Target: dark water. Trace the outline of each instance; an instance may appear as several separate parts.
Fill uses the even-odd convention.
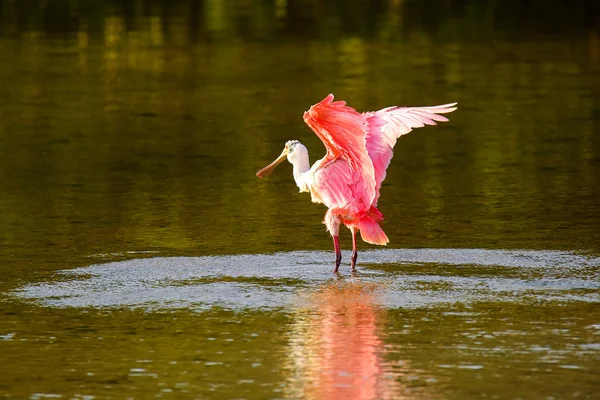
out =
[[[600,398],[600,52],[600,10],[594,1],[556,2],[407,1],[343,2],[299,1],[0,1],[0,397],[33,399],[176,398],[529,399]],[[330,92],[362,111],[393,105],[427,105],[459,101],[449,123],[416,131],[400,139],[379,200],[390,245],[384,249],[360,243],[359,272],[351,276],[345,255],[341,278],[332,276],[331,241],[321,222],[325,209],[297,191],[287,163],[266,180],[258,180],[253,173],[278,155],[287,139],[305,142],[314,161],[323,155],[323,146],[301,119],[303,112]],[[342,232],[342,248],[350,248],[349,234]]]

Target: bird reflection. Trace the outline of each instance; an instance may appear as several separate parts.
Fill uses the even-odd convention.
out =
[[[379,330],[385,315],[385,310],[377,306],[374,301],[380,284],[364,282],[355,279],[349,280],[338,279],[323,286],[316,291],[306,294],[297,310],[297,314],[290,338],[291,348],[289,362],[289,367],[292,372],[289,397],[320,399],[396,399],[403,398],[400,386],[390,364],[384,360],[384,347],[379,335]]]

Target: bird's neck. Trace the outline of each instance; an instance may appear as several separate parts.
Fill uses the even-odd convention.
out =
[[[294,179],[297,185],[301,192],[309,192],[306,180],[307,176],[307,172],[310,170],[310,166],[308,154],[307,154],[294,160],[293,167],[293,173]]]

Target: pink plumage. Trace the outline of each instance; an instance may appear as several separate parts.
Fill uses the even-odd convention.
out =
[[[386,171],[393,155],[393,149],[398,138],[416,128],[449,120],[441,115],[456,110],[455,103],[426,107],[389,107],[373,112],[359,113],[342,101],[333,101],[334,97],[331,93],[322,101],[312,106],[304,115],[304,120],[322,141],[327,151],[326,155],[310,167],[307,149],[297,141],[288,141],[283,152],[274,162],[257,172],[257,176],[262,177],[272,172],[275,166],[287,158],[294,165],[294,178],[301,192],[310,192],[313,202],[324,204],[328,209],[324,221],[333,238],[336,252],[336,265],[334,272],[338,270],[341,259],[341,253],[339,247],[339,227],[342,223],[351,230],[353,239],[352,269],[354,269],[357,255],[356,246],[356,232],[360,231],[362,239],[366,242],[383,246],[389,242],[379,223],[383,220],[383,215],[377,208],[381,185],[386,175]]]
[[[456,102],[442,105],[427,107],[390,107],[374,112],[367,112],[362,114],[365,118],[368,124],[366,140],[366,146],[369,156],[373,163],[375,174],[376,187],[375,185],[376,195],[374,205],[376,205],[380,195],[379,191],[382,183],[386,176],[386,171],[393,155],[393,149],[399,137],[412,131],[413,128],[419,128],[428,125],[436,125],[436,121],[441,122],[448,122],[447,118],[437,114],[449,113],[456,110]]]

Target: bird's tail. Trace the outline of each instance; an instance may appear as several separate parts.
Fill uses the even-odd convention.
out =
[[[360,216],[358,227],[363,241],[373,244],[380,245],[385,245],[390,241],[378,223],[383,220],[383,214],[375,207],[371,207],[369,211]]]

